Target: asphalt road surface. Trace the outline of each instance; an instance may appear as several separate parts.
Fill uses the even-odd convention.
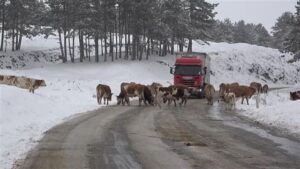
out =
[[[26,159],[18,163],[15,168],[20,169],[138,169],[142,168],[149,169],[187,169],[191,168],[200,169],[241,169],[245,168],[262,169],[300,169],[300,141],[251,121],[237,116],[236,112],[225,111],[224,105],[215,103],[213,107],[207,105],[205,100],[189,100],[186,106],[181,107],[165,106],[161,109],[150,106],[108,106],[72,119],[47,131],[44,137],[34,149],[28,153]]]

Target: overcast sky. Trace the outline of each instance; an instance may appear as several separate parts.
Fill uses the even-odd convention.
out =
[[[254,24],[262,23],[271,33],[271,27],[275,24],[276,20],[283,12],[288,11],[295,13],[296,11],[295,7],[297,0],[205,0],[208,2],[219,3],[218,7],[214,10],[219,13],[217,14],[216,18],[222,20],[226,18],[230,18],[234,22],[242,19],[247,22],[256,23]]]

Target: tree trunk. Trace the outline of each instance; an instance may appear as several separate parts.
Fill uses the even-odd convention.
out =
[[[85,57],[88,58],[88,36],[89,35],[85,36],[84,41],[85,39]]]
[[[105,47],[104,45],[105,49],[105,52],[104,61],[107,61],[107,52],[108,54],[107,49],[107,38],[106,31],[104,31],[105,35],[104,42]],[[105,25],[105,27],[106,27],[106,26]]]
[[[71,38],[69,35],[68,39],[68,45],[70,58],[72,61],[72,52],[71,39],[70,41]],[[68,33],[70,36],[70,31],[68,31]]]
[[[187,52],[190,53],[192,52],[192,39],[190,37],[189,39]]]
[[[123,27],[121,25],[121,21],[120,20],[122,19],[119,18],[118,22],[119,36],[119,57],[121,60],[122,56],[122,41],[123,31]],[[120,9],[118,12],[119,12],[118,16],[120,17]]]
[[[75,55],[75,32],[76,34],[75,30],[73,30],[73,34],[71,35],[73,35],[72,40],[72,58],[71,58],[73,63],[74,63]]]
[[[101,45],[100,43],[101,47],[101,55],[103,56],[104,55],[103,48],[104,50],[103,45],[103,38],[101,38],[100,41]]]
[[[172,36],[171,43],[171,55],[174,55],[174,45],[175,47],[174,40],[174,36]]]
[[[98,38],[98,33],[96,30],[95,35],[95,40],[94,38],[95,42],[95,62],[99,62],[99,45],[98,41],[99,37]]]
[[[112,63],[114,60],[114,56],[113,51],[114,53],[113,48],[113,40],[112,33],[110,30],[109,34],[110,46],[109,51],[111,58]]]
[[[150,59],[149,58],[150,52],[150,38],[148,38],[147,41],[147,49],[146,60]]]
[[[3,0],[2,3],[2,27],[1,34],[2,32],[1,40],[1,44],[0,51],[3,51],[4,41],[5,27],[5,1]]]
[[[66,62],[65,57],[64,50],[62,42],[61,31],[60,27],[58,30],[59,38],[59,42],[61,53],[61,58],[64,64]]]
[[[117,18],[116,20],[115,23],[116,21],[115,26],[115,58],[117,61],[118,57],[118,47],[117,43],[118,39],[117,24]]]
[[[15,28],[13,28],[12,33],[12,51],[15,51]]]
[[[23,35],[20,33],[20,34],[18,42],[18,46],[17,47],[19,51],[21,48],[22,43],[22,39]]]
[[[80,62],[83,62],[84,54],[84,42],[83,33],[79,28],[79,41],[80,55]]]

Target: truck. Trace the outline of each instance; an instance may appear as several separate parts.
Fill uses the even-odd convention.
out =
[[[203,98],[204,96],[204,90],[205,84],[208,84],[210,80],[210,68],[209,63],[210,65],[210,60],[209,56],[205,53],[198,53],[192,52],[194,53],[183,53],[178,55],[176,59],[175,64],[174,66],[170,67],[170,73],[174,75],[174,85],[177,85],[182,84],[186,86],[191,89],[192,93],[191,94],[199,98]]]

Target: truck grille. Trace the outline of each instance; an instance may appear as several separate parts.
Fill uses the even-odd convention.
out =
[[[192,87],[190,86],[194,86],[194,80],[192,79],[190,80],[182,80],[182,83],[187,86]]]

